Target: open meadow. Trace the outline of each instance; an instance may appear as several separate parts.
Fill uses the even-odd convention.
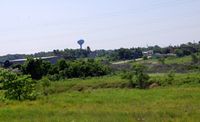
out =
[[[118,76],[106,76],[104,77],[93,78],[79,79],[72,79],[54,82],[50,86],[47,91],[50,94],[47,96],[42,95],[35,101],[14,101],[1,98],[0,107],[0,121],[4,122],[8,121],[25,122],[43,122],[47,121],[58,122],[62,121],[77,122],[81,121],[86,122],[122,122],[120,121],[132,122],[136,121],[137,122],[156,122],[167,122],[171,121],[176,122],[182,121],[189,122],[198,122],[200,119],[200,86],[198,82],[193,82],[182,84],[179,83],[172,86],[160,86],[155,88],[143,90],[130,88],[125,85],[129,83],[125,80],[123,80]],[[188,78],[191,78],[198,74],[191,74],[189,75],[184,75]],[[181,74],[175,75],[178,79],[181,75]],[[165,74],[157,74],[157,77],[163,75]],[[150,77],[156,77],[155,74]],[[199,78],[195,79],[198,80]]]

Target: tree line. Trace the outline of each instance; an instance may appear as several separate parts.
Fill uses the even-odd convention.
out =
[[[136,59],[139,58],[143,57],[143,56],[142,52],[144,51],[153,50],[154,53],[165,54],[171,53],[175,54],[179,57],[181,57],[193,54],[193,53],[200,52],[200,42],[197,43],[193,42],[195,43],[187,42],[189,43],[179,45],[177,46],[173,46],[161,47],[157,45],[153,46],[144,47],[132,48],[123,48],[111,50],[96,50],[92,51],[89,46],[85,49],[79,50],[81,49],[70,49],[58,50],[54,50],[50,52],[42,52],[29,55],[22,54],[22,55],[17,54],[15,55],[11,55],[1,56],[0,58],[0,62],[4,62],[7,60],[22,59],[20,58],[34,57],[32,58],[39,57],[58,56],[60,56],[68,60],[75,60],[81,58],[102,58],[113,61],[120,60]]]

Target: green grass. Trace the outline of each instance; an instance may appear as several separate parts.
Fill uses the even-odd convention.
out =
[[[32,102],[28,101],[22,102],[8,101],[10,102],[0,104],[0,121],[15,121],[26,122],[33,121],[37,122],[39,121],[43,122],[48,121],[56,122],[63,121],[72,121],[76,122],[83,121],[87,122],[90,121],[94,122],[98,121],[113,122],[118,122],[125,121],[123,122],[144,121],[151,122],[159,121],[190,121],[190,122],[199,120],[200,108],[199,101],[200,103],[200,88],[194,87],[189,88],[162,88],[147,90],[116,89],[103,89],[95,90],[84,92],[66,92],[59,94],[55,94],[46,98],[43,98]]]
[[[192,61],[191,56],[187,56],[183,57],[169,57],[165,59],[165,64],[181,64],[190,63]],[[158,64],[159,63],[158,59],[153,59],[155,58],[151,59],[138,61],[137,62],[141,63],[154,64]]]
[[[110,88],[109,86],[122,83],[128,81],[121,80],[119,76],[107,76],[103,77],[96,78],[78,79],[70,79],[52,83],[49,89],[53,93],[48,96],[41,96],[35,101],[23,101],[23,102],[0,99],[0,121],[4,122],[8,121],[23,122],[81,122],[140,122],[167,122],[171,121],[176,122],[182,121],[197,122],[200,120],[200,88],[197,82],[196,85],[177,85],[144,90],[123,88]],[[176,74],[176,78],[184,77],[194,77],[196,74]],[[152,74],[151,77],[160,77],[166,74]],[[79,87],[85,88],[79,92]]]
[[[166,58],[165,63],[168,64],[179,64],[190,63],[192,61],[191,56],[186,56],[184,57],[172,57]]]

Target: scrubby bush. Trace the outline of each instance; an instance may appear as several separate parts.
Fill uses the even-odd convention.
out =
[[[146,87],[146,83],[147,83],[149,79],[149,75],[145,73],[146,67],[144,65],[140,64],[137,64],[133,65],[133,70],[135,77],[137,85],[139,88],[145,88]]]
[[[44,95],[47,96],[48,96],[49,92],[48,94],[48,89],[51,84],[51,81],[46,77],[45,77],[41,79],[40,82],[42,86],[43,92]]]
[[[170,71],[167,75],[166,77],[165,84],[166,85],[172,85],[173,82],[175,78],[175,74],[174,71]]]
[[[148,60],[148,57],[147,56],[143,56],[143,60]]]
[[[1,80],[2,84],[3,84],[2,89],[5,90],[5,98],[17,100],[24,100],[29,99],[27,100],[32,100],[36,99],[36,81],[33,81],[30,76],[18,76],[14,73],[10,72],[6,70],[1,70],[0,73]]]
[[[142,89],[146,88],[147,84],[147,83],[149,79],[150,78],[148,74],[145,73],[146,67],[144,65],[140,64],[134,64],[131,71],[123,73],[125,74],[121,76],[123,77],[121,78],[129,80],[130,84],[134,87],[135,86]]]
[[[162,64],[165,64],[165,57],[161,57],[157,60]]]
[[[74,78],[87,77],[102,76],[107,74],[110,72],[110,68],[99,61],[97,61],[93,59],[83,60],[67,61],[63,59],[58,61],[57,63],[53,65],[48,62],[44,61],[43,61],[40,59],[35,59],[29,58],[25,63],[22,68],[23,73],[26,74],[30,74],[33,80],[34,79],[38,80],[40,79],[44,76],[48,75],[48,77],[52,80],[56,80],[68,78]]]
[[[134,74],[134,73],[130,71],[124,71],[122,75],[121,76],[122,79],[127,79],[129,82],[131,86],[131,87],[135,87],[136,84],[134,78],[133,80]]]
[[[57,63],[56,66],[57,68],[54,69],[58,69],[58,73],[57,73],[61,79],[66,78],[74,78],[85,77],[102,76],[108,74],[110,70],[108,66],[104,65],[97,61],[91,59],[89,60],[84,60],[68,61],[62,60]],[[52,73],[52,75],[56,75],[54,74]]]
[[[192,63],[196,64],[200,62],[200,56],[196,54],[192,54],[191,56],[192,60]]]

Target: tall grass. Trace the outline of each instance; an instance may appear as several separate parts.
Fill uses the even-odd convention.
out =
[[[52,82],[50,87],[48,88],[51,93],[47,96],[41,96],[35,101],[22,101],[24,102],[5,100],[0,97],[0,121],[4,122],[8,121],[25,122],[50,122],[48,121],[57,122],[91,122],[133,122],[144,121],[151,122],[186,121],[195,122],[200,120],[200,89],[199,85],[200,75],[197,73],[192,73],[190,74],[175,74],[174,83],[170,86],[160,87],[153,89],[142,90],[125,87],[121,88],[117,84],[123,85],[123,83],[128,83],[128,81],[121,79],[119,75],[113,76],[107,76],[94,78],[78,79],[69,79],[61,81]],[[164,81],[167,74],[150,74],[152,80]]]
[[[26,101],[22,102],[10,101],[6,103],[0,103],[0,121],[15,121],[26,122],[33,121],[38,122],[53,121],[57,122],[64,121],[72,121],[77,122],[81,121],[86,122],[90,121],[99,122],[123,122],[146,121],[150,122],[161,121],[190,121],[190,122],[199,120],[200,108],[199,104],[200,100],[200,88],[196,87],[180,88],[174,88],[162,88],[147,90],[118,89],[105,89],[93,90],[85,92],[78,92],[74,91],[57,94],[42,98],[36,101]]]

